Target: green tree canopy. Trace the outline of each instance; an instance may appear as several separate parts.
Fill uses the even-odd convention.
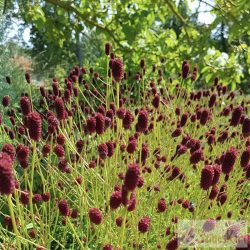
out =
[[[36,56],[41,63],[43,69],[54,67],[59,64],[65,65],[86,63],[88,61],[95,63],[100,54],[103,53],[103,46],[106,41],[111,42],[117,54],[123,55],[123,59],[131,66],[131,70],[135,70],[140,58],[145,58],[148,66],[155,62],[164,62],[167,72],[177,73],[183,59],[188,59],[199,67],[199,84],[211,84],[214,77],[218,75],[234,89],[237,83],[244,87],[249,81],[250,66],[249,37],[250,33],[249,24],[250,2],[246,0],[216,0],[212,1],[198,0],[193,1],[189,0],[159,0],[155,1],[147,0],[100,1],[80,0],[69,1],[59,0],[39,0],[35,1],[19,0],[13,2],[5,0],[5,13],[10,12],[14,16],[24,20],[25,24],[31,26],[31,42],[33,46],[31,50],[31,55]],[[207,12],[214,16],[213,22],[209,23],[199,21],[199,17]],[[198,5],[196,9],[190,9],[190,2],[194,2]]]

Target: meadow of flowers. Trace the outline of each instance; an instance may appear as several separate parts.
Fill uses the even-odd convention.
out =
[[[122,60],[113,53],[111,45],[107,42],[105,49],[107,60],[107,71],[105,76],[98,73],[95,69],[75,66],[63,82],[54,78],[50,86],[40,87],[40,92],[32,83],[32,75],[26,72],[27,92],[20,95],[19,106],[13,105],[9,96],[3,96],[0,117],[0,132],[2,145],[0,155],[0,239],[1,249],[102,249],[106,250],[119,249],[179,249],[180,239],[177,231],[178,223],[185,219],[206,221],[203,227],[204,235],[213,229],[219,220],[249,220],[250,214],[250,164],[250,127],[249,106],[250,100],[240,91],[231,92],[217,76],[211,87],[195,91],[195,82],[198,75],[198,68],[188,61],[184,61],[179,75],[172,78],[165,78],[164,61],[154,65],[147,65],[143,59],[138,64],[138,72],[130,72]],[[230,227],[230,236],[225,240],[232,241],[235,249],[250,249],[250,234],[239,236],[240,226]],[[6,84],[12,85],[11,76],[6,76]]]

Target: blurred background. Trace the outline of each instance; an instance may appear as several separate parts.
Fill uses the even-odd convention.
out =
[[[247,92],[250,81],[250,0],[244,0],[105,0],[31,0],[0,0],[0,95],[10,94],[10,87],[6,82],[6,76],[10,76],[12,83],[11,89],[13,97],[22,91],[25,72],[30,72],[34,83],[41,85],[51,81],[51,77],[64,78],[74,65],[93,67],[101,72],[106,70],[106,59],[104,52],[104,44],[110,41],[116,54],[123,57],[127,71],[136,72],[141,58],[145,59],[147,69],[151,68],[154,63],[162,65],[166,77],[173,77],[178,74],[183,60],[188,59],[193,66],[197,65],[199,72],[196,87],[212,86],[214,77],[219,76],[223,84],[227,85],[233,90],[240,88]]]

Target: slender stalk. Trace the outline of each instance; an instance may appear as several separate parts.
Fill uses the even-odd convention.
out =
[[[30,101],[32,109],[33,111],[33,107],[32,94],[32,88],[30,83],[29,85],[30,99]]]
[[[73,233],[77,240],[77,242],[78,242],[81,249],[84,249],[83,243],[82,242],[78,236],[77,232],[76,232],[74,227],[71,222],[69,218],[67,216],[67,221],[70,226],[71,229]]]
[[[127,212],[126,208],[123,209],[125,210],[124,214],[122,226],[121,242],[120,245],[122,248],[124,239],[125,232],[126,222]]]
[[[19,232],[17,228],[14,212],[13,206],[12,199],[11,200],[12,195],[8,195],[7,197],[9,209],[12,223],[13,228],[16,238],[18,249],[22,250],[21,249],[23,248],[21,248],[21,244],[19,240]]]
[[[116,104],[118,110],[119,108],[119,103],[120,97],[119,96],[120,92],[119,94],[120,90],[120,85],[119,84],[121,83],[117,82],[116,83],[116,93],[117,91],[116,96],[117,94],[116,99],[117,97]]]
[[[30,209],[33,225],[34,227],[35,225],[34,213],[32,199],[33,195],[33,191],[34,175],[35,162],[36,156],[36,143],[34,140],[33,145],[32,161],[31,170],[31,181],[30,188],[29,199]]]
[[[106,61],[107,59],[107,65],[106,80],[107,84],[106,85],[106,108],[110,107],[109,106],[109,94],[110,96],[109,91],[109,86],[108,81],[109,79],[108,74],[109,64],[109,60],[108,55]]]
[[[141,70],[142,80],[142,100],[144,104],[145,101],[145,85],[144,80],[143,69]]]

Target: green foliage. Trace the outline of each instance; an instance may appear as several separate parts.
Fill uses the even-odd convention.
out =
[[[2,96],[9,95],[14,103],[15,103],[20,95],[21,92],[25,90],[24,84],[24,74],[25,73],[20,70],[11,62],[11,57],[12,59],[15,54],[19,54],[22,53],[17,45],[13,43],[9,42],[10,43],[5,43],[6,39],[6,30],[9,24],[8,19],[7,21],[4,17],[0,17],[0,100],[2,100]],[[6,76],[9,76],[11,79],[11,85],[8,85],[6,81]]]
[[[54,69],[56,65],[69,69],[71,64],[77,64],[81,65],[87,61],[95,65],[103,50],[105,41],[111,41],[117,54],[123,54],[126,61],[133,71],[137,70],[137,63],[140,58],[145,58],[148,65],[154,60],[164,58],[166,71],[177,73],[184,58],[196,62],[201,73],[198,80],[200,85],[209,84],[215,76],[221,75],[226,83],[232,87],[239,83],[244,89],[250,80],[249,55],[249,17],[250,3],[246,0],[226,1],[222,0],[208,1],[194,1],[207,7],[205,9],[216,17],[210,24],[200,23],[198,17],[204,10],[199,7],[195,10],[190,10],[187,0],[174,1],[168,0],[153,1],[147,0],[127,1],[83,1],[41,0],[34,2],[26,0],[18,2],[19,13],[14,15],[24,20],[27,25],[31,25],[31,41],[33,45],[31,55],[36,58],[39,66],[35,69],[36,73],[39,68],[46,69]],[[228,59],[223,64],[221,63],[223,52],[227,54]],[[16,9],[11,2],[7,1],[8,10]],[[51,75],[58,73],[51,70]],[[215,55],[208,52],[215,51]]]

